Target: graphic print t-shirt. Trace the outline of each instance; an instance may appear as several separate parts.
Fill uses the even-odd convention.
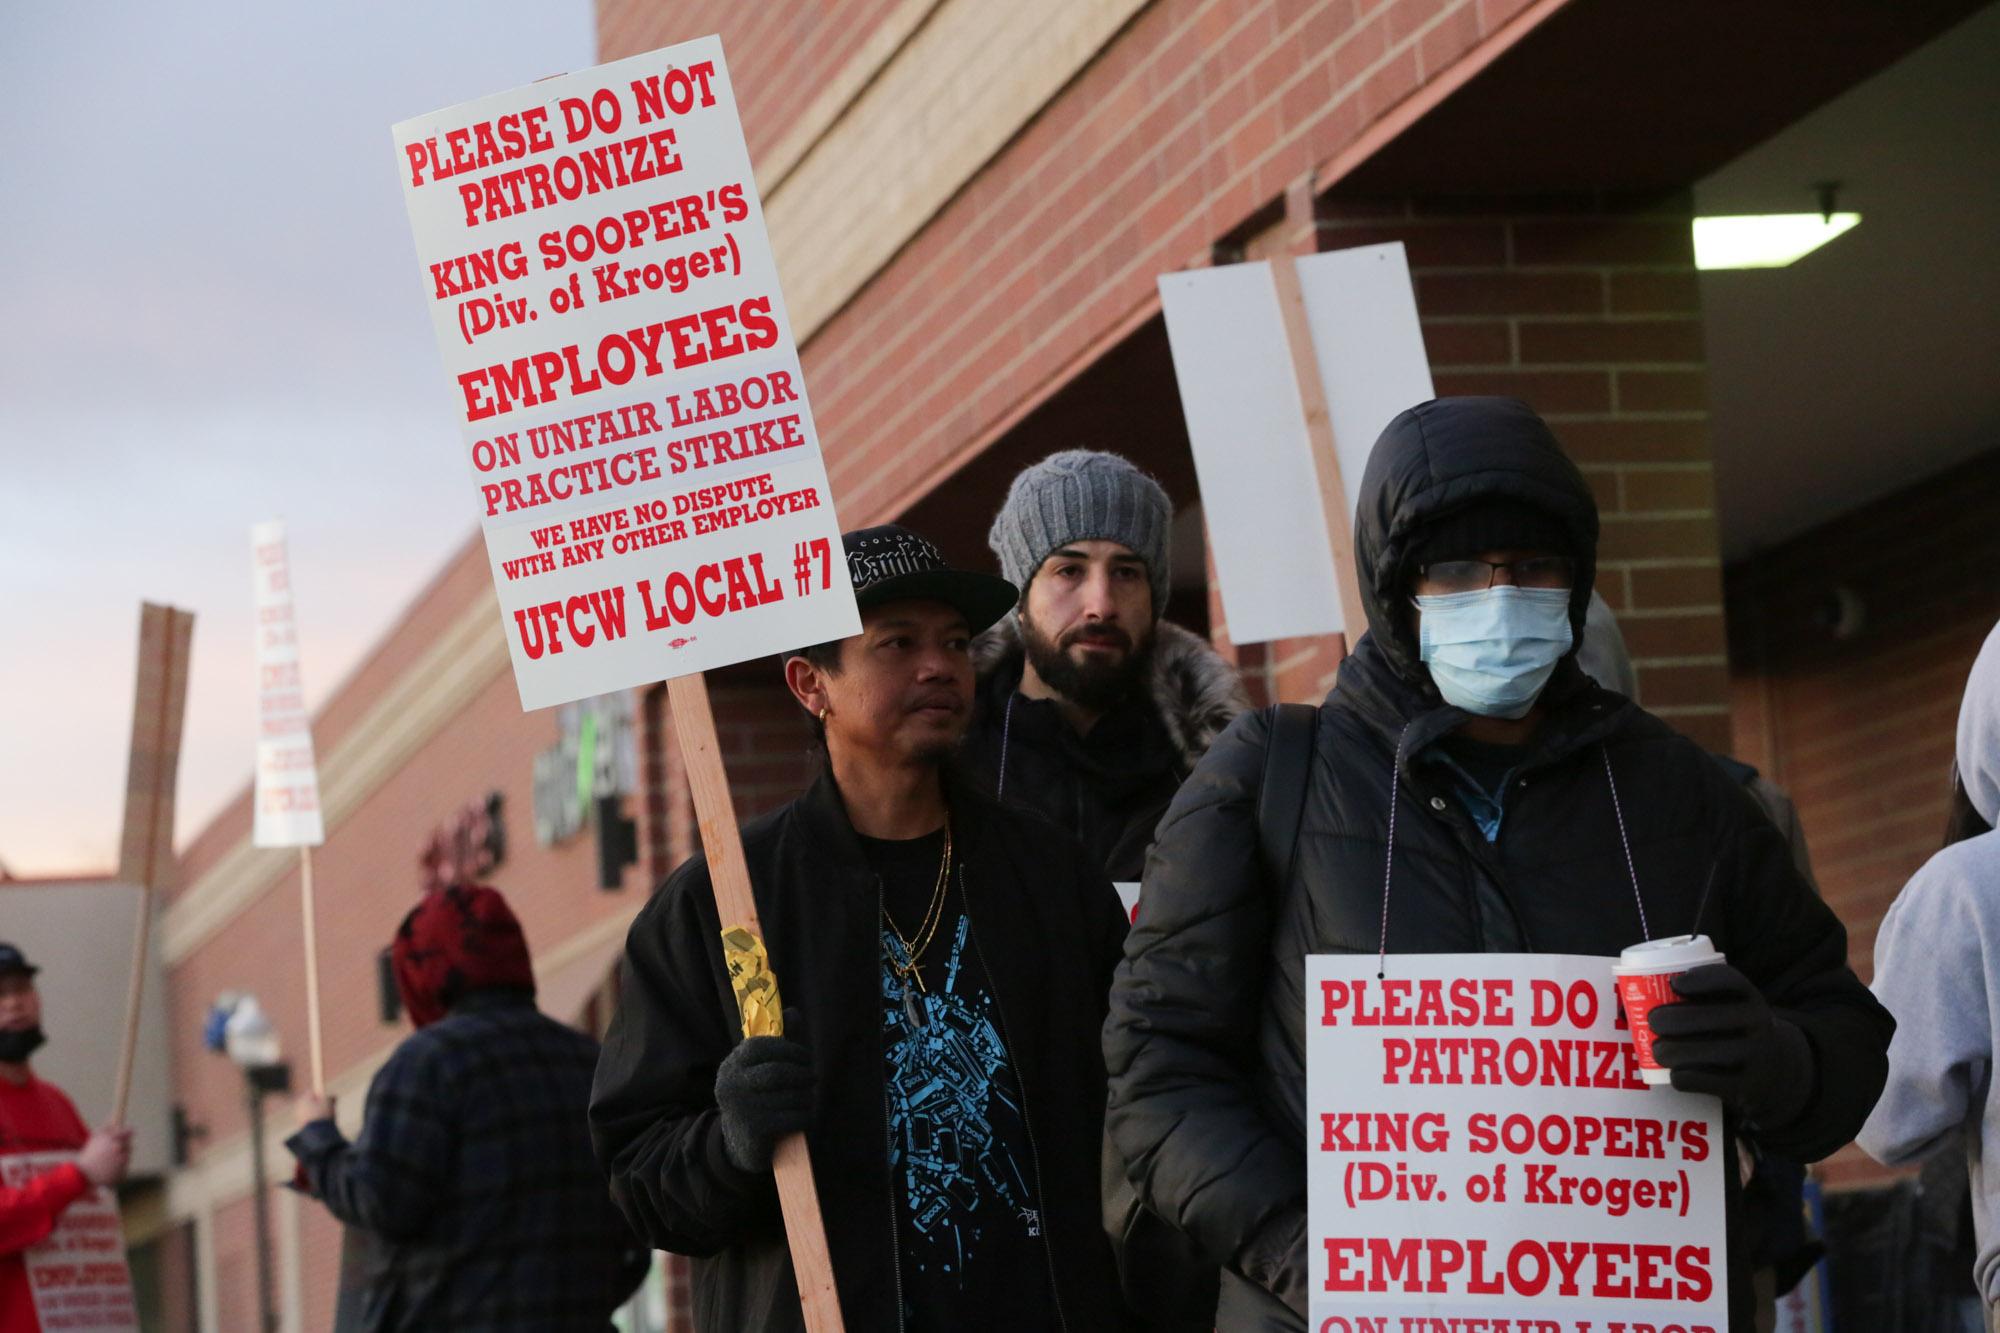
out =
[[[1055,1325],[1049,1257],[1042,1234],[1036,1174],[1023,1105],[994,997],[974,946],[955,870],[936,934],[920,953],[922,988],[901,978],[887,960],[902,959],[902,945],[887,921],[882,928],[881,997],[891,1180],[895,1201],[905,1325],[910,1330],[943,1330],[975,1326],[1038,1331]],[[943,847],[943,831],[925,838],[897,842],[862,839],[864,852],[881,880],[887,915],[914,944],[936,884]]]

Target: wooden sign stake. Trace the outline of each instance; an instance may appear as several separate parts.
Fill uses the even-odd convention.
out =
[[[667,681],[669,704],[692,795],[719,916],[726,937],[738,929],[747,932],[761,957],[762,935],[704,676],[698,673]],[[774,1155],[773,1168],[808,1333],[838,1333],[843,1327],[818,1198],[804,1136],[797,1133],[780,1142]],[[763,1007],[774,1036],[783,1029],[775,979],[767,973],[769,999]]]
[[[1333,429],[1293,255],[1280,253],[1269,260],[1302,407],[1335,568],[1345,632],[1340,637],[1339,655],[1344,657],[1350,644],[1365,630],[1367,622],[1354,563],[1354,547],[1349,505],[1340,473]]]
[[[183,718],[193,614],[166,606],[142,602],[138,669],[127,781],[126,806],[119,861],[119,878],[139,887],[133,932],[124,1029],[110,1124],[125,1125],[133,1079],[152,922],[153,894],[162,879],[160,859],[171,854],[174,794]],[[157,648],[157,667],[149,670],[147,658]]]
[[[123,1042],[115,1087],[111,1124],[121,1126],[125,1124],[136,1052],[142,997],[149,947],[151,919],[151,886],[142,884],[138,898],[137,919],[134,926]]]
[[[310,1071],[312,1091],[316,1097],[325,1097],[325,1078],[322,1037],[321,1006],[316,937],[316,920],[311,847],[302,845],[299,849],[301,872],[301,899],[306,970]]]

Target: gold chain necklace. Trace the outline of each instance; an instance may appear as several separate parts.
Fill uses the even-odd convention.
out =
[[[952,856],[952,837],[948,818],[944,830],[944,849],[932,896],[924,917],[914,937],[915,943],[898,928],[884,905],[882,915],[902,950],[902,961],[892,956],[887,960],[901,980],[915,983],[920,992],[925,990],[919,970],[920,959],[934,939],[942,922]]]

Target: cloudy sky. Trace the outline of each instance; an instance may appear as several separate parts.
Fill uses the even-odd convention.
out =
[[[594,63],[589,0],[466,0],[300,6],[249,3],[131,4],[19,4],[0,11],[0,198],[5,200],[6,244],[0,247],[0,769],[0,860],[16,874],[106,869],[116,860],[140,600],[165,601],[197,614],[177,824],[183,840],[248,780],[252,759],[249,525],[274,516],[289,521],[308,704],[321,702],[477,522],[400,196],[389,126],[406,117]]]

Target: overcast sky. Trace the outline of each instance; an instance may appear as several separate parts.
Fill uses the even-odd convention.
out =
[[[0,6],[0,192],[6,220],[0,278],[0,860],[16,874],[112,868],[120,822],[140,600],[168,601],[197,615],[177,823],[183,841],[249,780],[252,758],[249,526],[275,516],[289,521],[308,704],[317,707],[455,548],[476,530],[476,517],[399,190],[389,127],[397,120],[595,62],[589,0],[468,0],[299,6],[243,3],[170,6],[129,3]]]

